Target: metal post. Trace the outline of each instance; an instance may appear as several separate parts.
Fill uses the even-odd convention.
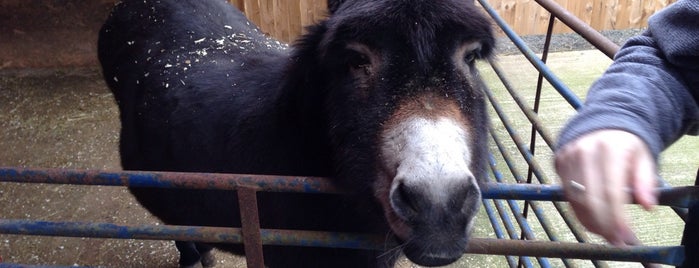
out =
[[[696,203],[689,208],[689,210],[685,224],[685,228],[683,233],[683,237],[681,243],[684,247],[685,251],[685,258],[683,264],[676,267],[682,268],[686,268],[699,267],[699,203]],[[699,169],[697,172],[697,176],[695,181],[695,185],[699,185]]]
[[[237,191],[239,202],[243,237],[247,266],[251,268],[264,268],[264,263],[262,241],[260,227],[258,208],[255,190],[250,188],[242,187]]]
[[[562,22],[588,41],[598,49],[604,53],[610,58],[614,57],[615,53],[619,50],[619,46],[610,41],[610,40],[594,29],[586,23],[578,18],[553,0],[534,0],[541,6],[557,17]]]

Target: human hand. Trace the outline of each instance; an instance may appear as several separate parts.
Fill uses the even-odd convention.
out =
[[[657,203],[657,197],[654,191],[656,184],[656,169],[655,162],[646,144],[637,136],[629,132],[618,130],[600,130],[584,135],[569,143],[555,153],[555,166],[567,198],[580,222],[590,231],[599,234],[608,240],[611,244],[619,246],[628,245],[637,245],[638,241],[629,226],[622,206],[634,200],[648,211]],[[629,190],[633,192],[633,196],[629,195]]]

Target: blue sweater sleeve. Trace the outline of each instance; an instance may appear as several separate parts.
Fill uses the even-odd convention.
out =
[[[699,131],[699,108],[697,104],[699,92],[699,34],[699,0],[681,0],[651,17],[648,30],[642,35],[630,39],[618,52],[612,64],[602,76],[591,86],[584,105],[562,130],[559,137],[557,149],[580,136],[593,131],[603,129],[616,129],[628,131],[642,138],[648,145],[656,159],[662,150],[685,134],[696,135]]]

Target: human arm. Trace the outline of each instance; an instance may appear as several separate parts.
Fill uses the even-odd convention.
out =
[[[657,203],[653,190],[656,185],[656,164],[648,147],[639,137],[627,131],[611,129],[604,129],[588,133],[569,143],[558,151],[556,155],[556,168],[571,206],[580,221],[587,229],[604,237],[611,243],[618,246],[637,244],[637,240],[629,226],[623,211],[623,205],[631,201],[631,197],[627,193],[627,189],[631,189],[635,195],[635,200],[645,208],[649,209]]]
[[[585,104],[561,132],[556,153],[556,167],[571,205],[582,223],[591,231],[600,234],[615,245],[633,244],[633,235],[623,214],[622,206],[633,198],[646,208],[650,208],[655,202],[654,190],[656,173],[656,162],[661,151],[684,134],[696,134],[699,115],[696,99],[699,76],[699,28],[695,19],[699,14],[699,4],[695,1],[679,1],[651,19],[649,30],[643,35],[630,39],[617,55],[614,62],[601,78],[591,87]],[[633,197],[627,195],[630,188],[633,192]],[[576,183],[582,187],[573,187]]]

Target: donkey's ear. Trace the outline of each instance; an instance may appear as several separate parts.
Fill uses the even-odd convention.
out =
[[[331,15],[335,13],[339,7],[341,5],[346,1],[344,0],[327,0],[327,5],[329,14]]]

